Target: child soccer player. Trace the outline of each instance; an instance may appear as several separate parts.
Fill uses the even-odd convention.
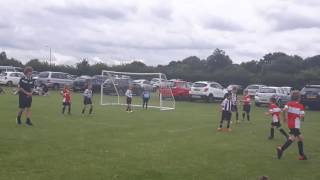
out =
[[[293,91],[291,97],[291,101],[287,103],[284,109],[283,108],[285,120],[287,123],[290,130],[290,136],[284,144],[276,149],[277,153],[278,159],[281,159],[283,152],[296,140],[298,140],[298,144],[299,156],[300,154],[299,160],[307,160],[307,158],[305,154],[304,155],[303,144],[303,136],[301,135],[300,128],[301,121],[304,117],[304,107],[300,102],[300,92],[298,91]]]
[[[251,103],[251,98],[249,94],[248,95],[248,90],[245,90],[244,92],[243,101],[242,99],[243,106],[243,110],[242,117],[243,121],[245,119],[245,115],[247,115],[247,120],[250,121],[250,117]]]
[[[133,112],[132,109],[132,105],[131,107],[132,101],[132,96],[133,98],[132,90],[132,86],[129,86],[125,94],[126,96],[127,107],[126,111],[129,112]]]
[[[239,123],[239,117],[237,104],[238,104],[237,89],[235,86],[232,88],[231,94],[232,106],[231,110],[232,108],[232,112],[235,112],[236,114],[236,122]]]
[[[61,93],[63,97],[63,103],[62,114],[64,114],[66,107],[67,105],[68,107],[68,113],[70,116],[71,112],[71,93],[68,85],[65,85],[63,91],[61,91]]]
[[[88,85],[87,90],[86,88],[83,94],[84,100],[84,106],[82,110],[82,114],[84,114],[87,106],[88,105],[90,106],[89,113],[90,114],[92,114],[93,109],[92,100],[92,94],[93,96],[92,90],[92,86],[90,85]]]
[[[227,127],[228,131],[231,131],[230,127],[230,123],[232,114],[231,111],[232,105],[231,94],[229,93],[227,93],[225,98],[221,105],[222,109],[221,108],[222,114],[222,115],[219,128],[217,129],[220,131],[222,130],[223,122],[226,121],[227,121]]]
[[[150,93],[145,87],[144,90],[142,94],[143,104],[142,108],[143,107],[144,109],[144,106],[146,110],[148,107],[148,102],[150,98]]]
[[[17,124],[20,125],[21,125],[21,117],[23,112],[27,113],[26,114],[26,123],[28,126],[32,126],[33,125],[30,118],[31,114],[32,95],[33,93],[34,84],[35,84],[33,79],[32,78],[32,71],[33,71],[32,67],[26,67],[24,70],[24,76],[20,79],[18,87],[19,99],[19,111],[17,117]]]
[[[270,139],[270,140],[274,138],[274,127],[278,128],[281,133],[287,138],[289,137],[287,133],[281,128],[280,117],[281,110],[276,103],[277,101],[278,100],[274,97],[271,97],[270,99],[269,112],[266,113],[266,115],[270,115],[272,116],[272,120],[270,132],[270,136],[267,138]]]

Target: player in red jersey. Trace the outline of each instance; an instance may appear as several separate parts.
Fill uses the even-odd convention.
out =
[[[305,154],[304,155],[303,144],[303,137],[301,134],[300,130],[301,124],[301,120],[304,119],[304,107],[300,102],[300,92],[298,91],[293,91],[291,97],[291,101],[287,103],[287,104],[284,109],[285,115],[284,113],[285,119],[287,123],[290,130],[290,136],[287,140],[283,146],[279,146],[277,149],[277,155],[279,160],[282,156],[283,153],[296,139],[298,142],[299,156],[300,154],[299,160],[307,160],[307,158]]]
[[[242,117],[243,121],[245,119],[245,115],[247,115],[247,120],[250,121],[250,117],[251,103],[251,98],[249,94],[248,95],[248,90],[245,90],[244,92],[243,101],[242,99],[243,106],[243,110]]]
[[[272,117],[271,129],[270,130],[270,135],[268,139],[270,139],[270,140],[274,138],[274,130],[275,126],[288,140],[288,134],[281,128],[280,117],[281,110],[276,103],[277,101],[278,100],[274,97],[271,97],[270,99],[269,112],[266,113],[266,115],[271,115]]]
[[[61,91],[61,93],[63,97],[63,103],[62,114],[64,114],[66,107],[67,105],[68,107],[68,114],[71,114],[71,94],[70,89],[68,85],[65,85],[63,91]]]

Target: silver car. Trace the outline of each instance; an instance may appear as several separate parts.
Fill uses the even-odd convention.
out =
[[[38,75],[38,79],[36,81],[37,86],[47,86],[48,88],[59,89],[63,87],[64,85],[68,85],[71,88],[73,84],[73,80],[71,76],[69,74],[61,72],[57,72],[45,71],[46,72],[42,72]]]
[[[256,106],[259,106],[265,104],[269,104],[270,99],[271,97],[275,97],[277,100],[278,105],[282,107],[290,100],[290,96],[285,92],[284,91],[281,87],[269,87],[265,86],[267,87],[263,87],[256,93],[255,98],[255,102]]]

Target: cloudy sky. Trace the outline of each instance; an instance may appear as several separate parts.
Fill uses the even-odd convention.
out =
[[[47,60],[49,56],[49,48],[51,46],[55,63],[60,64],[74,64],[81,58],[88,58],[91,63],[102,61],[109,64],[113,64],[130,60],[140,60],[149,65],[165,64],[173,60],[179,60],[192,55],[204,58],[211,54],[216,47],[225,50],[236,63],[260,58],[268,52],[281,51],[291,54],[296,54],[306,57],[320,54],[320,1],[316,0],[184,0],[50,0],[0,0],[0,51],[6,51],[8,56],[17,58],[25,62],[32,58],[38,58],[42,60]]]

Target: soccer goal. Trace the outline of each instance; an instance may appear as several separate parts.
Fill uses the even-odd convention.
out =
[[[148,108],[157,108],[161,110],[175,110],[175,100],[171,88],[170,83],[167,79],[165,74],[161,73],[142,73],[120,72],[102,70],[102,76],[105,80],[101,85],[101,105],[116,105],[123,106],[127,105],[126,102],[126,98],[125,94],[128,88],[131,87],[133,96],[132,101],[132,106],[136,108],[143,108],[143,98],[146,96],[144,95],[149,93]]]

